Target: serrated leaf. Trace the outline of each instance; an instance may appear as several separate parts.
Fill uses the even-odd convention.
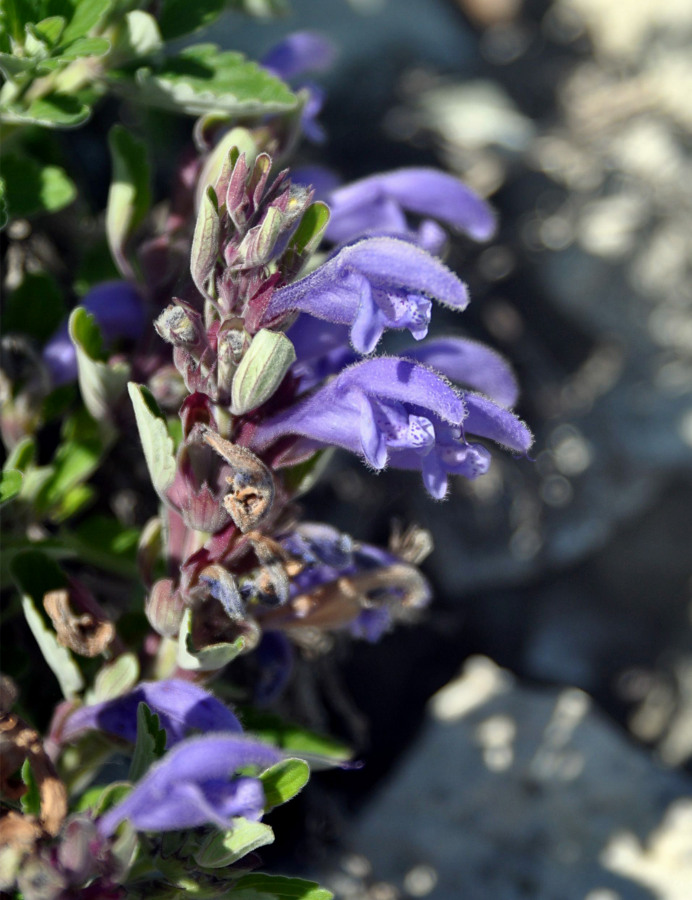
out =
[[[124,275],[133,275],[133,267],[126,257],[125,248],[127,242],[148,211],[151,200],[149,184],[150,175],[145,145],[120,125],[114,125],[109,134],[108,141],[111,154],[113,171],[106,212],[106,230],[111,254]]]
[[[82,690],[84,683],[82,675],[69,650],[59,644],[55,632],[37,608],[34,599],[42,598],[48,591],[65,587],[67,582],[58,565],[43,554],[36,551],[29,551],[15,555],[10,567],[11,574],[21,594],[22,606],[27,623],[41,651],[44,658],[58,680],[62,692],[66,699],[71,699]]]
[[[0,507],[18,496],[21,491],[23,481],[23,477],[21,472],[15,469],[5,469],[0,476]]]
[[[13,104],[8,107],[0,117],[8,122],[34,124],[50,128],[70,128],[80,126],[90,116],[90,109],[77,96],[57,93],[53,93],[32,101],[28,108],[23,108]]]
[[[333,893],[320,887],[317,883],[296,878],[258,873],[242,876],[235,884],[231,895],[234,900],[258,900],[259,896],[270,898],[280,898],[280,900],[333,900]]]
[[[134,409],[135,417],[146,462],[154,488],[161,499],[165,499],[165,493],[174,480],[176,472],[176,464],[173,441],[169,434],[165,419],[148,389],[143,386],[130,382],[127,387]]]
[[[144,701],[138,703],[137,714],[137,734],[135,746],[128,776],[128,781],[135,782],[142,777],[153,763],[164,755],[167,737],[165,729],[160,727],[159,716],[151,711]]]
[[[113,406],[123,393],[129,377],[130,366],[122,360],[111,364],[103,362],[98,358],[102,352],[102,338],[94,316],[82,307],[78,307],[70,315],[68,329],[70,338],[75,347],[78,367],[78,382],[85,406],[95,420],[105,423],[111,421]]]
[[[202,868],[215,869],[229,866],[249,853],[274,841],[273,829],[264,823],[248,820],[242,817],[234,817],[232,830],[224,832],[217,832],[209,835],[200,848],[194,855],[194,859]]]
[[[293,758],[282,760],[263,772],[259,777],[265,793],[265,810],[269,810],[288,801],[302,789],[308,781],[310,776],[310,770],[308,764],[303,760]]]
[[[9,154],[2,159],[2,170],[6,185],[6,196],[9,215],[15,218],[29,216],[43,212],[55,212],[72,202],[77,194],[75,186],[64,170],[57,166],[43,166],[28,155]]]
[[[131,95],[136,101],[195,116],[214,110],[244,116],[289,112],[297,107],[298,99],[283,82],[255,63],[247,60],[239,53],[220,50],[213,44],[200,44],[185,49],[176,56],[167,58],[157,69],[146,67],[138,69],[135,75],[136,93]],[[129,89],[128,82],[118,79],[117,86],[125,90]]]

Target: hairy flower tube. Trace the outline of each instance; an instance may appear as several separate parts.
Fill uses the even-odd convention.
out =
[[[158,762],[154,764],[123,801],[98,820],[98,829],[103,836],[111,835],[122,821],[128,820],[136,830],[159,832],[192,828],[212,823],[223,829],[231,828],[233,817],[241,816],[253,820],[260,819],[264,810],[265,797],[261,782],[256,777],[236,774],[238,770],[250,767],[265,769],[283,758],[278,750],[259,742],[236,734],[216,733],[186,740],[176,745]]]
[[[492,440],[523,454],[531,444],[531,433],[511,412],[478,395],[460,394],[437,373],[413,361],[386,357],[363,361],[348,368],[296,404],[272,416],[257,426],[252,439],[253,450],[260,451],[287,434],[305,438],[315,446],[338,446],[360,455],[375,469],[383,469],[389,462],[393,467],[420,469],[428,493],[439,499],[447,493],[447,474],[459,474],[472,478],[486,471],[489,464],[489,453],[482,445],[466,443],[464,431]]]
[[[416,341],[426,337],[430,320],[431,297],[444,305],[463,310],[468,303],[467,289],[458,277],[439,261],[410,242],[389,237],[376,237],[363,239],[341,249],[318,269],[300,280],[275,291],[262,318],[262,324],[269,325],[293,312],[304,312],[332,323],[349,326],[352,345],[359,353],[371,353],[386,329],[408,329]]]

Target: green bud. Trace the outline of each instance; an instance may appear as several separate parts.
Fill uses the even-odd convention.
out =
[[[208,187],[202,199],[194,232],[191,255],[191,275],[196,286],[204,296],[208,296],[207,283],[212,272],[219,252],[220,224],[216,194],[212,187]]]
[[[282,333],[262,329],[254,337],[234,376],[231,393],[231,412],[235,415],[240,415],[258,407],[268,400],[277,389],[296,357],[294,348],[290,340]]]
[[[261,266],[265,264],[271,259],[275,245],[284,225],[284,214],[278,209],[274,207],[269,207],[261,223],[249,230],[243,239],[238,249],[238,254],[245,268]]]

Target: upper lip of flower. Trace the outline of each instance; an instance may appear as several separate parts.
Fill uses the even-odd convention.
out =
[[[343,247],[316,270],[302,279],[275,291],[264,314],[261,325],[273,324],[296,310],[339,324],[349,325],[352,344],[361,353],[372,352],[385,328],[408,328],[417,340],[427,335],[431,299],[462,311],[468,303],[468,294],[465,286],[454,273],[439,261],[408,240],[386,236],[361,239]]]

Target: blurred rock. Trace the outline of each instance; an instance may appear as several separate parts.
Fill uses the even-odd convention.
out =
[[[358,859],[367,860],[339,897],[373,898],[373,886],[386,884],[390,897],[428,896],[434,900],[526,900],[684,900],[692,887],[692,780],[659,767],[642,751],[632,746],[592,705],[587,695],[576,689],[539,689],[524,687],[485,657],[470,658],[462,674],[432,698],[424,731],[381,792],[353,824],[348,845]],[[336,887],[343,873],[333,873]]]

